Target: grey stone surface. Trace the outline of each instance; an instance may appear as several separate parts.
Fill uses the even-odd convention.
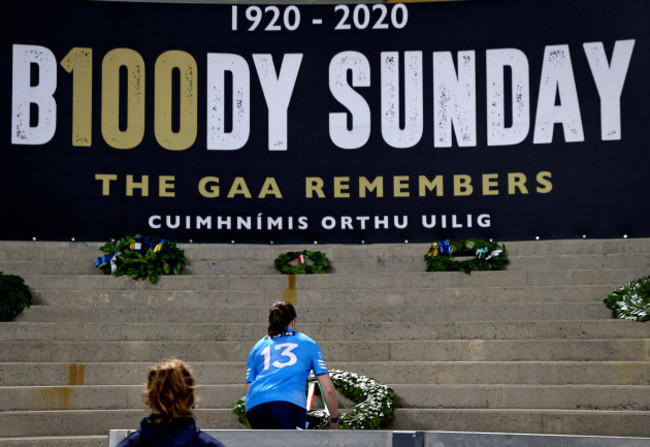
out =
[[[0,323],[0,446],[94,447],[107,444],[108,429],[135,428],[145,413],[140,398],[146,369],[163,358],[179,357],[189,361],[196,371],[203,396],[197,418],[205,429],[237,429],[242,427],[230,410],[244,389],[243,381],[247,351],[264,332],[267,308],[278,298],[296,302],[300,329],[318,339],[330,367],[367,375],[391,386],[396,392],[397,417],[388,430],[439,430],[422,438],[436,447],[460,445],[464,437],[445,438],[442,431],[561,434],[650,437],[650,329],[643,323],[612,320],[602,300],[617,287],[647,274],[650,257],[650,239],[508,242],[511,265],[502,272],[424,272],[423,258],[429,244],[343,245],[317,246],[334,261],[332,274],[289,277],[270,268],[278,253],[305,247],[184,244],[191,262],[183,276],[161,278],[158,284],[104,275],[92,267],[92,258],[100,255],[98,243],[38,243],[0,242],[0,270],[23,275],[34,294],[34,305],[13,322]],[[487,445],[497,439],[482,435]],[[545,437],[545,442],[556,442],[560,437]],[[508,446],[511,438],[498,438]],[[246,430],[233,430],[238,437]]]

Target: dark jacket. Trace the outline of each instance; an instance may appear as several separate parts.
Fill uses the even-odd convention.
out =
[[[157,423],[153,422],[159,416],[151,415],[141,421],[140,428],[118,444],[118,447],[143,447],[147,446],[164,447],[225,447],[222,443],[199,429],[196,425],[193,418],[183,418],[175,419],[170,423]]]

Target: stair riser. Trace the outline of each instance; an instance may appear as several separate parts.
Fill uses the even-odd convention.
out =
[[[600,286],[587,285],[576,287],[567,286],[513,287],[508,286],[487,288],[474,287],[460,288],[418,288],[399,290],[377,288],[339,290],[325,289],[299,289],[287,287],[281,290],[204,291],[192,290],[100,290],[33,290],[33,304],[67,307],[72,306],[103,307],[139,307],[146,306],[168,308],[188,308],[193,309],[207,307],[258,306],[262,303],[267,310],[276,300],[287,300],[299,306],[304,305],[309,306],[388,305],[421,306],[436,304],[525,303],[573,302],[580,303],[587,301],[600,304],[618,286],[610,285]]]
[[[489,432],[499,426],[499,432],[523,433],[576,434],[603,436],[616,436],[623,428],[628,436],[639,437],[649,437],[650,427],[647,423],[647,412],[609,412],[545,410],[421,410],[397,409],[395,420],[388,428],[394,430],[430,430],[436,427],[449,427],[449,431],[466,431]],[[99,410],[90,412],[67,411],[63,412],[0,413],[0,437],[43,436],[96,435],[107,433],[110,429],[123,428],[135,428],[147,413],[137,410],[127,410],[105,411]],[[239,429],[243,428],[229,408],[222,410],[197,410],[197,423],[202,427],[209,427],[213,429]]]
[[[495,385],[397,385],[391,385],[396,394],[395,405],[399,408],[453,408],[500,409],[556,409],[650,411],[650,385],[635,387],[611,386],[583,386]],[[0,411],[38,411],[94,409],[98,410],[144,409],[142,398],[143,385],[105,386],[86,386],[47,387],[0,387]],[[236,385],[211,385],[199,386],[197,393],[200,399],[198,408],[231,408],[245,393],[244,384]]]
[[[650,435],[647,412],[588,412],[570,411],[564,412],[520,410],[511,411],[501,410],[423,410],[397,409],[395,420],[389,428],[396,430],[427,430],[437,427],[444,427],[444,431],[494,432],[496,427],[501,433],[533,433],[604,436],[619,436],[646,437]]]
[[[636,254],[588,255],[561,255],[556,257],[544,256],[510,256],[508,270],[542,270],[546,271],[563,270],[632,270],[650,267],[650,261],[645,253]],[[415,256],[382,258],[373,257],[365,258],[331,258],[330,273],[414,273],[426,271],[426,264],[423,256]],[[265,275],[278,274],[271,259],[210,259],[204,260],[191,258],[182,273],[186,275]],[[3,262],[3,272],[21,275],[43,274],[52,275],[97,275],[102,273],[94,264],[91,258],[80,260],[24,260],[30,258],[22,258]]]
[[[522,304],[495,304],[473,303],[472,305],[444,304],[421,306],[297,306],[301,323],[328,323],[333,321],[343,323],[395,321],[417,322],[472,321],[528,321],[608,319],[612,312],[602,303],[570,303],[542,304],[538,303]],[[18,316],[14,321],[21,322],[55,322],[60,323],[75,322],[96,323],[94,322],[153,323],[252,323],[260,320],[268,311],[268,306],[247,306],[247,312],[242,312],[240,307],[207,307],[185,312],[170,312],[168,308],[136,307],[117,309],[110,307],[95,308],[85,307],[58,307],[34,305]]]
[[[650,385],[637,387],[614,386],[610,387],[602,386],[591,387],[585,386],[555,386],[521,385],[516,386],[500,385],[491,385],[475,386],[463,384],[463,385],[393,385],[396,396],[395,403],[397,408],[443,408],[508,409],[554,409],[581,410],[650,411]]]
[[[106,447],[109,445],[108,435],[101,436],[66,437],[62,437],[56,438],[52,437],[34,438],[0,438],[0,447]]]
[[[299,323],[296,328],[320,342],[343,339],[349,342],[354,341],[366,342],[372,340],[490,340],[599,339],[629,339],[650,337],[647,327],[642,323],[620,320],[597,320],[585,321],[555,321],[507,322],[503,321],[451,322],[423,323],[419,322],[402,322],[397,331],[393,322],[361,323]],[[256,341],[266,334],[267,325],[263,323],[223,323],[219,324],[199,323],[114,323],[15,323],[4,328],[0,337],[0,341],[168,341]]]
[[[581,362],[488,362],[420,362],[349,362],[327,361],[329,369],[339,369],[373,377],[383,383],[400,384],[536,384],[560,385],[564,384],[613,385],[650,385],[650,362],[630,362],[590,361]],[[88,385],[142,385],[147,370],[156,362],[130,363],[98,363],[94,362],[74,363],[47,362],[43,363],[0,363],[0,385],[5,386],[29,386],[34,384],[34,378],[38,376],[38,384],[45,386]],[[246,363],[243,359],[239,362],[191,362],[199,384],[238,384],[244,381]]]
[[[74,436],[93,435],[105,435],[112,429],[120,429],[137,428],[142,418],[149,414],[143,410],[132,410],[62,411],[24,412],[10,412],[0,413],[0,437]],[[245,427],[237,419],[231,409],[219,409],[215,410],[196,410],[197,422],[200,427],[209,427],[215,429],[240,429]]]
[[[420,289],[425,288],[438,289],[448,287],[502,287],[548,285],[620,285],[647,275],[647,270],[639,268],[627,270],[523,271],[508,270],[495,272],[473,272],[470,276],[460,272],[437,272],[405,273],[398,275],[376,273],[363,275],[345,274],[295,275],[295,289],[331,289],[335,290],[376,289]],[[166,290],[282,290],[289,287],[292,280],[290,275],[275,274],[265,275],[193,276],[183,275],[162,276],[154,286],[147,281],[136,280],[126,277],[114,277],[110,275],[24,275],[25,282],[33,289],[40,290],[74,289],[79,290],[145,290],[154,288],[159,291]]]
[[[0,411],[41,411],[64,410],[99,410],[144,409],[142,394],[144,387],[140,385],[102,386],[85,386],[41,387],[0,387]],[[198,386],[197,395],[200,399],[197,408],[232,408],[236,403],[246,392],[243,383],[239,385],[222,385]]]
[[[650,340],[606,340],[576,341],[570,340],[528,341],[474,340],[449,340],[451,341],[335,342],[326,341],[319,343],[328,361],[467,361],[525,360],[529,361],[550,360],[558,361],[575,360],[650,360],[649,351]],[[163,358],[178,357],[190,361],[243,361],[252,346],[251,342],[159,342],[137,341],[133,342],[5,342],[0,357],[0,362],[47,361],[83,362],[90,358],[102,362],[147,361],[156,362]]]
[[[209,260],[237,260],[244,259],[252,262],[257,260],[272,261],[281,253],[306,249],[325,252],[330,259],[380,259],[403,258],[423,256],[430,248],[431,243],[391,244],[377,244],[357,245],[353,244],[312,246],[288,244],[284,245],[246,244],[195,244],[177,243],[178,248],[184,250],[188,259]],[[511,241],[503,242],[511,256],[549,256],[558,257],[575,255],[610,256],[621,254],[641,254],[650,252],[650,238],[637,238],[631,239],[616,238],[610,239],[551,240],[531,241]],[[1,241],[0,261],[32,259],[37,260],[69,260],[88,261],[103,255],[100,248],[104,243],[92,242],[38,242],[32,243],[17,241]]]

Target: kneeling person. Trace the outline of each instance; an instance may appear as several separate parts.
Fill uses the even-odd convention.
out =
[[[269,311],[267,335],[257,342],[250,352],[248,357],[246,381],[247,390],[246,399],[246,414],[251,427],[257,429],[306,429],[306,384],[312,369],[322,389],[326,405],[331,414],[329,429],[338,429],[338,394],[329,376],[322,352],[317,343],[306,335],[295,330],[297,316],[292,304],[281,301],[275,303]]]

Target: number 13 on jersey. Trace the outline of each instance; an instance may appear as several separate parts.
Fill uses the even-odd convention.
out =
[[[273,345],[274,351],[281,351],[280,354],[281,358],[271,363],[271,346],[268,346],[263,349],[260,354],[264,357],[264,370],[268,370],[271,365],[278,369],[293,365],[297,362],[297,356],[291,351],[298,347],[298,344],[294,343],[282,343],[280,344]]]

